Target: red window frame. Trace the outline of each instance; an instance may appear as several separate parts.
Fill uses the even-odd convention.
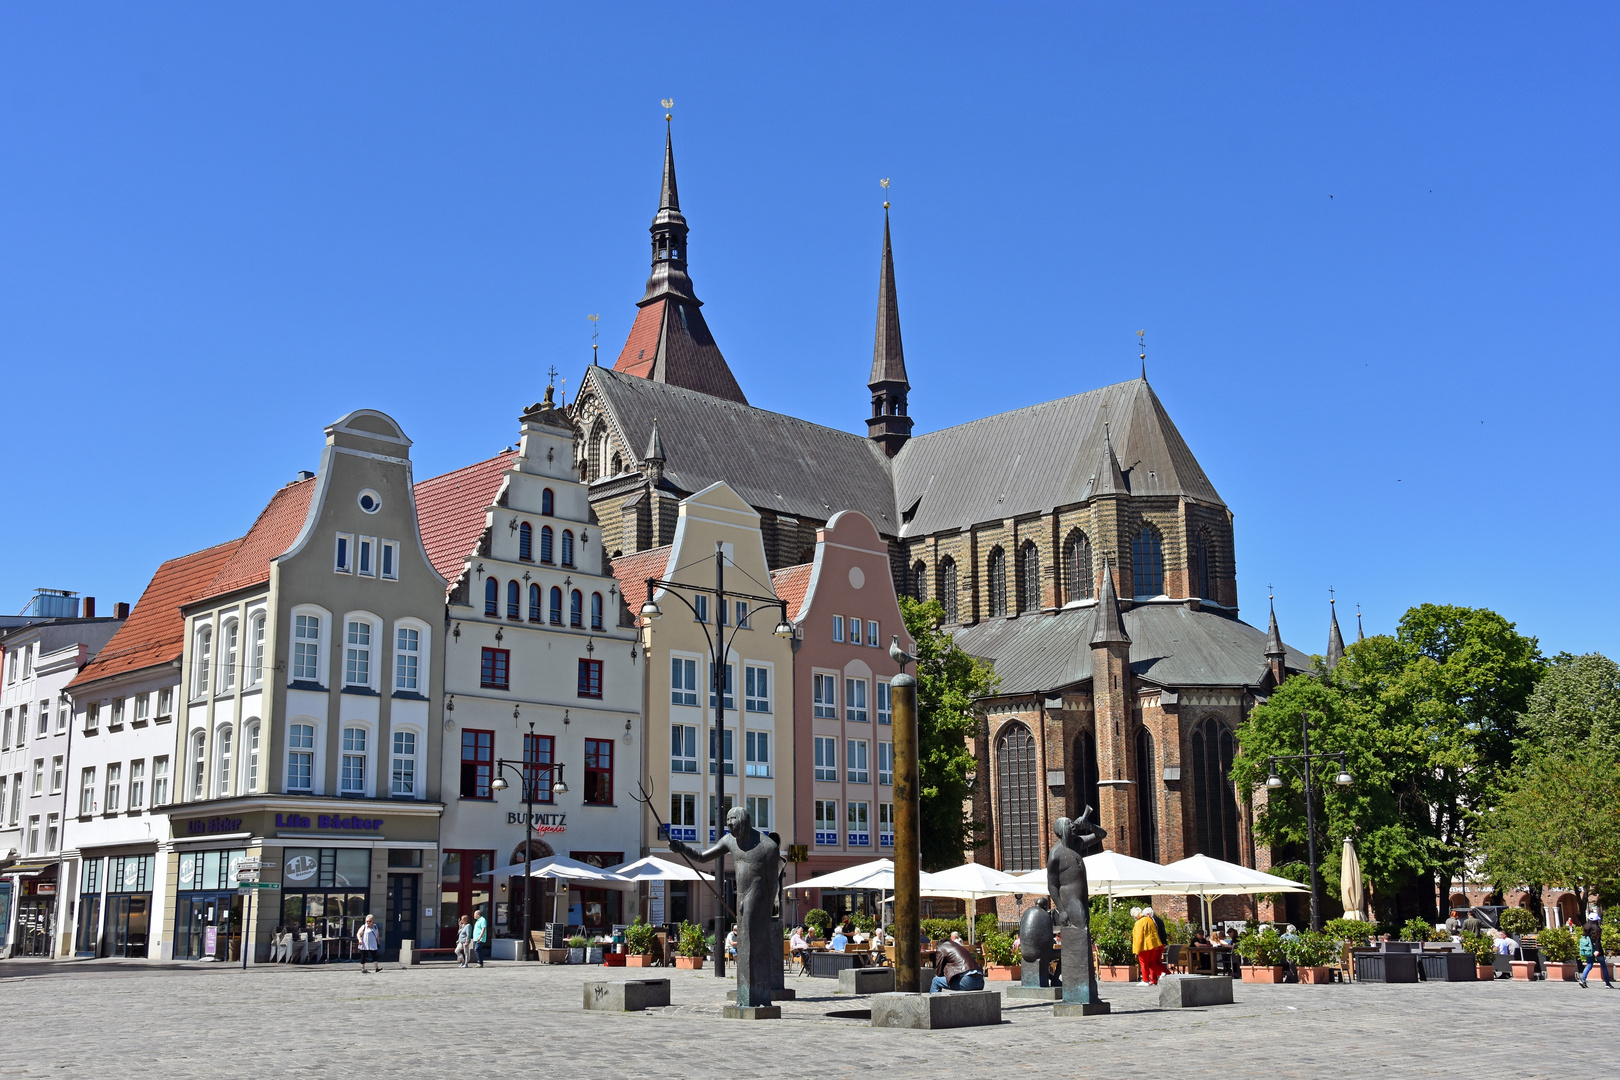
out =
[[[485,647],[482,651],[480,688],[498,689],[505,690],[509,689],[510,671],[510,650]]]
[[[602,698],[602,673],[603,661],[580,658],[578,669],[578,689],[577,696],[584,698]]]
[[[490,785],[493,776],[494,744],[494,732],[490,730],[463,729],[462,744],[460,798],[491,800],[493,795]]]
[[[611,739],[585,739],[585,779],[583,802],[588,805],[613,805],[613,752],[614,744]]]
[[[554,802],[551,769],[536,767],[555,763],[555,743],[553,735],[524,734],[523,771],[527,794],[532,792],[532,802],[550,804]]]

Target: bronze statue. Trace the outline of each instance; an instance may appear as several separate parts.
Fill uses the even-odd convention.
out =
[[[741,1008],[768,1007],[772,1002],[772,987],[782,968],[780,933],[773,934],[773,904],[779,880],[780,849],[773,837],[757,832],[745,807],[735,805],[726,816],[727,832],[712,846],[699,853],[676,839],[669,842],[670,851],[704,863],[729,853],[734,859],[737,896],[738,939],[736,965],[736,1007]]]
[[[1089,923],[1089,886],[1084,860],[1085,855],[1101,850],[1106,831],[1092,821],[1093,808],[1088,805],[1079,819],[1059,818],[1053,827],[1059,840],[1051,849],[1048,862],[1048,890],[1053,909],[1053,922],[1062,932],[1062,967],[1065,974],[1062,1003],[1054,1008],[1058,1015],[1108,1012],[1108,1005],[1100,1000],[1092,953]]]
[[[1022,985],[1028,987],[1061,987],[1061,963],[1056,945],[1049,897],[1038,898],[1034,906],[1024,912],[1020,926],[1020,943],[1022,962]],[[1058,965],[1058,975],[1053,972],[1054,964]]]

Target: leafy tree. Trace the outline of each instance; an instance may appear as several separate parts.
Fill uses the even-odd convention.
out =
[[[1566,753],[1590,746],[1614,758],[1620,758],[1620,667],[1614,660],[1597,653],[1578,656],[1560,652],[1552,661],[1530,697],[1522,723],[1523,736],[1546,750]]]
[[[972,821],[964,809],[968,795],[967,776],[976,770],[976,760],[968,744],[975,718],[975,699],[991,694],[999,681],[989,666],[960,649],[940,625],[944,611],[939,601],[918,602],[902,595],[900,605],[908,633],[916,641],[918,696],[921,862],[924,871],[941,870],[962,863],[967,848],[978,845],[982,824]]]
[[[1483,875],[1503,889],[1523,884],[1574,890],[1585,911],[1596,893],[1607,899],[1620,896],[1620,763],[1602,747],[1585,746],[1565,754],[1546,751],[1527,754],[1518,767],[1497,786],[1494,808],[1481,816],[1480,833],[1485,855]]]

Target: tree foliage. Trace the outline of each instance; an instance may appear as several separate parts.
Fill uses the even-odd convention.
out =
[[[1522,722],[1523,736],[1530,743],[1548,751],[1570,753],[1589,746],[1613,759],[1620,758],[1620,664],[1599,653],[1576,656],[1563,652],[1554,658],[1530,697]]]
[[[1482,870],[1486,878],[1504,890],[1523,884],[1573,890],[1586,909],[1595,894],[1607,899],[1620,897],[1620,762],[1603,747],[1585,746],[1565,752],[1544,749],[1529,753],[1499,785],[1492,809],[1481,816],[1480,833],[1485,855]]]
[[[902,595],[900,605],[908,633],[916,641],[918,695],[921,861],[924,871],[941,870],[962,863],[968,848],[977,845],[981,827],[964,809],[969,794],[967,776],[975,771],[976,761],[968,744],[975,720],[975,699],[992,693],[999,681],[989,666],[960,649],[940,625],[944,610],[938,601],[918,602]]]

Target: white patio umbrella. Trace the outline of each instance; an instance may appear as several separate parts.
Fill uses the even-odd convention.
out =
[[[1085,857],[1089,888],[1094,894],[1099,892],[1108,897],[1150,894],[1192,893],[1201,879],[1187,871],[1107,850]],[[1016,880],[1026,887],[1020,891],[1046,893],[1047,871],[1042,869],[1019,875]]]
[[[1341,901],[1345,909],[1344,918],[1357,921],[1365,921],[1362,907],[1364,893],[1360,863],[1351,839],[1346,837],[1343,845],[1341,871]]]
[[[714,877],[687,865],[675,863],[652,855],[645,858],[610,868],[610,872],[637,881],[713,881]]]
[[[892,891],[894,887],[894,866],[891,859],[879,859],[837,870],[785,886],[789,892],[810,889],[862,889]],[[925,873],[920,875],[925,886],[931,876]]]
[[[1185,891],[1201,896],[1205,910],[1205,926],[1211,925],[1209,897],[1225,895],[1249,895],[1288,892],[1310,892],[1307,888],[1294,881],[1221,860],[1202,854],[1198,854],[1171,864],[1166,868],[1184,871],[1188,876],[1202,880]]]
[[[1023,883],[1014,876],[984,864],[971,862],[953,868],[925,875],[927,881],[920,891],[922,895],[958,898],[972,903],[980,899],[1025,892]],[[970,944],[974,939],[976,918],[970,917],[968,922]]]

